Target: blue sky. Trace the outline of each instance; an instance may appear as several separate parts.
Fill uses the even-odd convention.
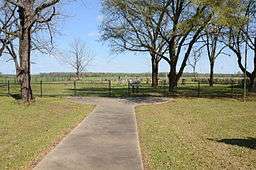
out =
[[[93,63],[87,68],[87,71],[92,72],[151,72],[150,61],[150,56],[146,53],[137,53],[113,54],[107,44],[99,41],[98,33],[98,29],[102,16],[100,10],[101,7],[100,0],[85,0],[85,3],[78,1],[64,5],[63,10],[68,17],[62,22],[58,24],[58,29],[61,35],[55,36],[55,43],[62,49],[68,48],[73,39],[77,39],[78,38],[85,42],[90,49],[94,52],[95,56]],[[32,73],[35,74],[43,72],[72,72],[72,68],[59,62],[55,57],[38,54],[34,54],[31,59],[35,64],[32,65]],[[225,56],[220,56],[216,64],[215,72],[220,73],[234,73],[239,71],[235,57]],[[1,59],[0,64],[0,72],[5,73],[15,73],[15,69],[12,62],[7,63]],[[197,72],[208,73],[209,67],[207,56],[202,56],[198,66]],[[160,66],[160,72],[167,72],[169,69],[168,65],[163,61]],[[189,73],[192,69],[188,66],[185,71]]]

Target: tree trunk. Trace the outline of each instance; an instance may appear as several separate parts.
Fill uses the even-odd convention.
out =
[[[33,98],[31,84],[31,71],[30,67],[31,61],[30,63],[31,47],[31,27],[27,26],[26,27],[25,20],[26,20],[25,16],[26,16],[24,11],[21,9],[19,10],[20,14],[21,22],[20,20],[21,26],[21,34],[19,38],[19,49],[20,65],[17,69],[16,67],[17,74],[17,78],[19,83],[20,83],[21,89],[21,99],[26,102],[31,102],[31,101]]]
[[[193,74],[195,81],[197,78],[196,71],[196,67],[193,66]]]
[[[174,91],[177,86],[177,79],[178,81],[176,71],[176,67],[173,66],[172,65],[168,76],[169,80],[169,92],[174,92]]]
[[[80,80],[80,71],[79,73],[78,68],[75,74],[76,74],[76,79],[79,80]]]
[[[249,91],[253,91],[256,90],[256,84],[255,79],[255,75],[252,74],[249,78],[249,88],[248,86],[249,90]]]
[[[211,62],[210,65],[210,72],[209,85],[211,87],[213,87],[214,83],[214,62]]]
[[[254,69],[251,76],[253,78],[250,79],[251,85],[251,89],[252,91],[256,91],[256,84],[255,80],[256,76],[256,36],[254,39]]]
[[[158,86],[158,70],[159,64],[156,58],[154,57],[151,58],[152,62],[152,87],[157,88]]]

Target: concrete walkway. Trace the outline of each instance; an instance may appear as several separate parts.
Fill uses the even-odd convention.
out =
[[[134,112],[134,108],[137,104],[150,103],[166,99],[160,99],[150,98],[144,99],[140,98],[132,99],[93,98],[92,98],[72,98],[79,102],[88,103],[98,105],[95,109],[87,118],[58,144],[34,169],[39,170],[88,170],[142,170],[143,167],[140,149],[138,139],[138,135],[135,115]]]

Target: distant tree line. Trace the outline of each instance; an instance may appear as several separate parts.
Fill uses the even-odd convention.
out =
[[[104,77],[108,78],[115,77],[121,77],[121,79],[123,79],[127,77],[139,77],[137,78],[144,77],[151,77],[152,75],[153,74],[149,72],[147,73],[111,73],[93,72],[84,72],[80,73],[80,75],[81,78],[94,77]],[[70,78],[72,77],[76,77],[76,73],[68,72],[51,72],[49,73],[45,73],[35,74],[31,76],[34,77],[50,77],[48,78],[55,77],[55,78],[62,77]],[[216,73],[215,72],[214,77],[219,78],[228,78],[232,77],[237,78],[242,78],[243,76],[243,74],[242,73],[230,74],[224,74]],[[182,74],[184,78],[194,78],[194,73],[190,73],[186,72]],[[203,78],[211,76],[208,74],[210,73],[197,73],[197,77],[203,77]],[[159,72],[158,76],[162,78],[166,78],[168,74],[168,72]],[[9,74],[4,74],[0,73],[0,76],[6,78],[11,77],[11,78],[15,77],[15,75]]]
[[[92,72],[87,72],[85,73],[81,73],[80,76],[85,78],[88,77],[120,77],[123,79],[126,77],[151,77],[152,74],[150,73],[110,73]],[[59,72],[54,72],[50,73],[40,73],[39,75],[35,75],[35,76],[46,77],[74,77],[75,75],[75,73]],[[239,73],[235,73],[237,74],[214,74],[215,77],[219,78],[223,77],[224,78],[237,77],[235,78],[243,77],[243,74]],[[209,77],[209,74],[207,73],[197,73],[197,76],[200,77]],[[183,77],[194,77],[194,73],[189,73],[185,72],[183,75]],[[167,72],[160,72],[159,75],[159,77],[166,78]]]

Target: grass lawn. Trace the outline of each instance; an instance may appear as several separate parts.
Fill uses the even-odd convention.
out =
[[[254,101],[243,103],[239,101],[230,99],[205,99],[179,98],[164,104],[145,106],[140,106],[136,108],[136,112],[141,145],[145,164],[148,169],[225,169],[256,169],[256,102]]]
[[[35,100],[37,101],[29,106],[22,104],[20,104],[12,98],[4,97],[0,97],[0,169],[28,169],[32,164],[41,159],[44,154],[62,138],[84,119],[87,114],[93,110],[94,106],[75,103],[63,98],[42,98]]]

